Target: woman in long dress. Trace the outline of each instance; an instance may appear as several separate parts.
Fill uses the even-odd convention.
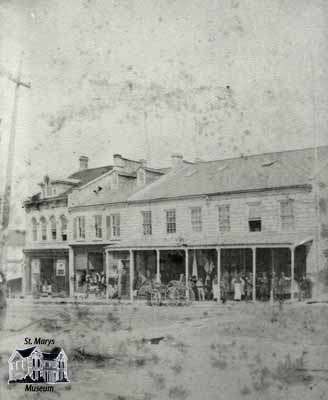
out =
[[[234,292],[234,300],[237,301],[241,301],[242,295],[242,281],[239,275],[239,273],[232,281]]]

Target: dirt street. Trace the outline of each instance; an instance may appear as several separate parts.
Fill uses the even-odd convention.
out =
[[[181,307],[150,307],[143,304],[88,305],[62,304],[27,304],[17,300],[9,303],[7,310],[1,317],[0,359],[1,399],[10,400],[30,398],[93,399],[125,400],[178,399],[212,400],[241,399],[326,399],[328,387],[328,304],[285,304],[282,309],[265,304],[235,304],[219,305],[211,303]],[[54,393],[24,393],[24,384],[8,385],[8,359],[15,348],[23,347],[25,337],[55,338],[55,345],[63,347],[68,357],[70,384],[56,385]]]

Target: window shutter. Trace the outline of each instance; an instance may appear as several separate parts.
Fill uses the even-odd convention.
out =
[[[106,237],[109,241],[111,238],[111,216],[106,216]]]
[[[75,217],[73,221],[73,238],[76,239],[77,239],[77,218]]]

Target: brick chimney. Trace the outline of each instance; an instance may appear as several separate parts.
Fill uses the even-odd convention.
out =
[[[124,168],[125,164],[124,160],[122,156],[123,155],[118,154],[114,154],[113,157],[113,162],[115,167]]]
[[[175,153],[171,155],[171,159],[172,167],[174,168],[178,168],[182,166],[183,164],[183,155],[178,153]]]
[[[79,170],[83,170],[88,169],[88,162],[89,160],[87,156],[83,156],[83,155],[79,157]]]
[[[145,159],[140,159],[139,162],[140,163],[142,167],[146,167],[147,165],[147,160]]]

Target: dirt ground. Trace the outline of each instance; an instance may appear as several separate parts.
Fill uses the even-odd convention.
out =
[[[27,304],[22,301],[10,302],[6,312],[2,315],[0,336],[0,400],[33,398],[90,399],[128,400],[175,399],[215,400],[240,399],[328,399],[328,304],[285,304],[281,310],[278,305],[253,303],[220,305],[212,303],[179,307],[152,307],[141,304],[90,305],[62,304]],[[55,393],[24,393],[24,384],[8,385],[8,358],[15,347],[22,347],[25,337],[55,338],[55,346],[63,347],[68,357],[70,385],[55,385]]]

